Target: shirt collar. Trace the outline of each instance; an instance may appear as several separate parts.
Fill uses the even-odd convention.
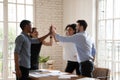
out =
[[[81,33],[86,33],[86,31],[81,31],[83,32],[78,32]]]
[[[25,35],[26,36],[30,36],[28,34],[22,31],[21,34]]]

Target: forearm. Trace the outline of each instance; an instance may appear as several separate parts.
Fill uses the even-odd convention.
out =
[[[74,42],[75,40],[75,36],[66,37],[62,36],[61,36],[57,34],[55,29],[53,25],[52,30],[52,34],[54,37],[55,41],[66,42]]]
[[[19,57],[17,53],[14,53],[14,57],[15,65],[15,69],[19,69],[19,61],[18,63]]]
[[[55,37],[57,41],[62,42],[75,42],[75,37],[71,36],[67,37],[61,36],[57,34],[56,33]]]
[[[51,36],[50,38],[50,42],[43,41],[43,44],[46,46],[52,46],[53,42],[53,40]]]
[[[53,37],[55,41],[55,42],[59,42],[60,41],[56,39],[55,34]]]
[[[49,41],[48,46],[52,46],[53,42],[53,40],[54,39],[50,38],[50,43]]]
[[[39,38],[37,39],[41,42],[45,39],[51,34],[50,33],[46,34],[46,35]]]

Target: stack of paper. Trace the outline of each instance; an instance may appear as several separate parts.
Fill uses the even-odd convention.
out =
[[[31,73],[32,72],[43,72],[40,70],[30,70],[29,72]]]
[[[100,79],[90,78],[81,78],[79,79],[76,80],[98,80]]]
[[[79,77],[77,75],[73,75],[65,72],[62,72],[58,70],[39,70],[41,71],[37,70],[39,71],[30,71],[29,76],[37,78],[42,77],[54,76],[58,76],[59,79],[71,79],[71,77]]]
[[[37,78],[41,77],[45,77],[49,76],[49,73],[43,74],[41,74],[37,72],[32,72],[28,74],[30,75],[29,76]]]
[[[41,77],[54,76],[58,76],[67,74],[69,74],[65,72],[61,72],[58,70],[42,70],[38,71],[32,70],[34,71],[30,71],[29,76],[38,78]]]
[[[49,73],[51,74],[49,75],[53,76],[57,76],[69,74],[65,72],[58,72],[54,71]]]
[[[76,75],[72,75],[68,74],[70,75],[61,75],[57,78],[62,79],[71,79],[71,77],[79,77]]]

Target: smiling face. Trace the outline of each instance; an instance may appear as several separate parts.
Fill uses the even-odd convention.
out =
[[[36,28],[32,30],[31,36],[34,38],[38,38],[38,32]]]
[[[66,30],[66,35],[69,36],[73,35],[75,32],[71,27],[68,27]]]

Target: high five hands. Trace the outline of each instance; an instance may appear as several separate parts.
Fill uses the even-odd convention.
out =
[[[56,33],[56,27],[52,25],[50,27],[50,33],[53,35],[57,34]]]

